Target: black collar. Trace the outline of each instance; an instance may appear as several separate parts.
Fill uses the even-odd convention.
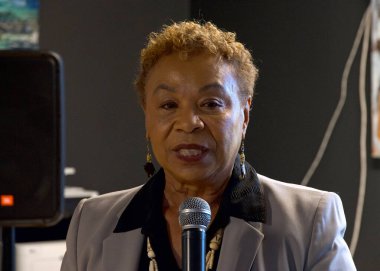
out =
[[[255,170],[246,162],[246,177],[241,181],[239,177],[240,173],[239,165],[239,161],[236,160],[234,167],[229,183],[224,193],[221,205],[220,212],[225,212],[224,215],[231,216],[243,219],[247,221],[260,222],[265,223],[266,212],[265,211],[265,204],[263,190]],[[164,170],[161,168],[157,173],[150,178],[147,182],[137,193],[123,212],[114,230],[115,233],[124,232],[140,228],[149,228],[152,220],[155,214],[162,212],[162,201],[165,184],[165,177]]]

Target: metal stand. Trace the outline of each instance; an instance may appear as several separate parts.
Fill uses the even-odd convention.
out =
[[[15,228],[13,227],[2,227],[4,228],[0,228],[2,237],[2,254],[0,257],[1,267],[1,271],[15,271]]]

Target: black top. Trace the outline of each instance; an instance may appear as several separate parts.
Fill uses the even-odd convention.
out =
[[[163,169],[160,169],[136,194],[122,214],[114,231],[115,233],[128,231],[141,228],[141,233],[145,235],[144,242],[140,258],[139,271],[145,271],[149,270],[149,259],[147,255],[147,250],[146,237],[149,236],[151,244],[156,256],[156,259],[159,270],[163,270],[180,271],[172,252],[167,230],[166,221],[162,212],[162,203],[165,184],[165,175]],[[265,208],[263,191],[256,173],[250,165],[246,162],[247,174],[244,180],[239,179],[240,172],[239,165],[237,160],[234,166],[233,172],[223,196],[219,210],[214,220],[206,232],[206,251],[209,251],[209,244],[218,229],[223,228],[229,223],[231,216],[249,221],[260,222],[265,222]],[[216,270],[219,257],[220,248],[215,254],[214,265],[213,271]]]

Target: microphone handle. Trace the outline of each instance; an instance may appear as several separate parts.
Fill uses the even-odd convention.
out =
[[[190,229],[183,230],[182,235],[182,271],[205,271],[205,252],[206,234],[204,230],[197,228],[192,228]]]

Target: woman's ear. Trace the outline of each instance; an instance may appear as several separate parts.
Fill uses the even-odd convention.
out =
[[[244,115],[243,130],[243,135],[245,136],[246,131],[249,123],[250,115],[249,116],[250,112],[252,103],[252,97],[250,96],[249,95],[243,104],[242,103]]]

